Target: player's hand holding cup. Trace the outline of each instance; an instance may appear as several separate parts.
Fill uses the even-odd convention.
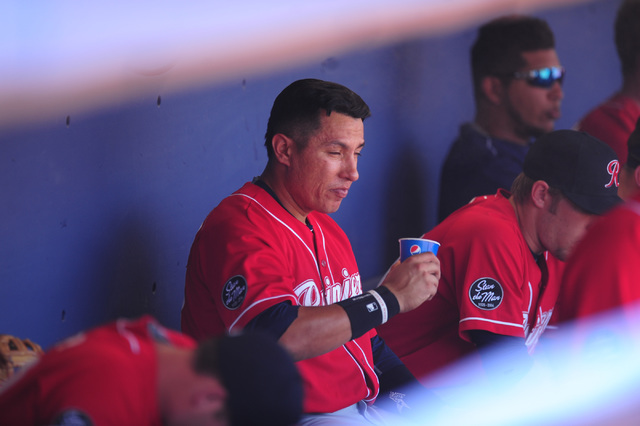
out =
[[[401,238],[400,243],[400,260],[393,265],[382,284],[391,290],[398,300],[400,307],[400,312],[406,312],[414,309],[427,300],[433,298],[436,293],[440,275],[440,263],[436,255],[440,243],[431,240],[410,238]]]

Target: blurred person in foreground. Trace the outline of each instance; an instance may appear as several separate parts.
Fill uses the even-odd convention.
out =
[[[121,319],[66,339],[47,351],[34,362],[7,381],[0,392],[0,425],[159,425],[232,425],[265,424],[294,425],[302,413],[302,382],[291,357],[275,340],[266,335],[247,334],[208,339],[197,344],[193,339],[163,327],[153,318],[146,316],[136,320]]]
[[[562,84],[565,72],[559,61],[552,32],[545,20],[527,16],[508,16],[493,20],[480,27],[477,38],[471,49],[471,64],[476,112],[473,122],[462,124],[458,137],[450,149],[441,171],[439,210],[439,222],[476,196],[490,194],[501,188],[508,189],[517,175],[521,172],[525,156],[532,142],[541,135],[553,130],[555,122],[560,116],[560,109],[563,96]]]

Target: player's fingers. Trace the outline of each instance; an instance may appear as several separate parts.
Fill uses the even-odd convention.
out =
[[[416,263],[419,263],[422,271],[426,274],[435,275],[439,280],[440,276],[440,271],[441,271],[439,259],[432,253],[420,253],[422,254],[411,256],[417,258],[413,261]]]
[[[426,300],[430,300],[434,297],[437,292],[437,290],[439,282],[439,277],[433,274],[432,274],[427,277],[427,291],[429,292],[429,296]]]
[[[439,259],[431,252],[423,252],[425,253],[421,253],[413,255],[406,259],[405,262],[434,262],[439,264]]]

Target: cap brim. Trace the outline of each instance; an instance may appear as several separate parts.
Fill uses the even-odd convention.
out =
[[[569,194],[564,194],[566,197],[583,210],[592,214],[601,215],[623,202],[623,200],[616,195],[611,195],[597,196],[591,195]]]

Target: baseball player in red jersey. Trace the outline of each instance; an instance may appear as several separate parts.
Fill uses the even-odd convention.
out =
[[[607,214],[593,225],[568,259],[558,302],[557,321],[562,322],[583,318],[615,308],[635,307],[640,298],[640,286],[638,282],[640,276],[640,238],[640,192],[632,199]]]
[[[577,129],[586,132],[610,145],[617,154],[621,164],[625,164],[627,160],[626,142],[640,116],[640,0],[624,0],[620,4],[616,17],[614,28],[616,49],[620,60],[622,75],[622,83],[618,91],[605,101],[592,110],[578,122]]]
[[[442,278],[435,298],[412,312],[397,316],[388,323],[378,328],[379,333],[415,375],[426,380],[430,373],[482,347],[502,343],[519,351],[518,361],[534,348],[552,315],[563,265],[558,259],[565,260],[573,247],[596,217],[621,200],[616,196],[616,160],[614,152],[602,142],[583,133],[562,129],[543,136],[533,144],[525,159],[522,173],[516,179],[512,187],[513,194],[501,189],[495,195],[478,197],[423,236],[441,243],[438,254],[442,267]],[[485,366],[490,365],[491,359],[487,357]]]
[[[304,381],[304,422],[368,421],[378,411],[371,407],[381,388],[387,395],[393,389],[416,380],[376,334],[374,328],[399,312],[411,310],[435,294],[440,273],[438,259],[430,253],[418,255],[394,269],[380,288],[363,294],[360,275],[350,243],[342,230],[327,214],[337,210],[353,182],[358,179],[357,161],[364,144],[363,121],[369,114],[369,108],[358,95],[341,85],[313,79],[295,81],[282,91],[274,102],[265,139],[269,159],[264,173],[221,202],[206,218],[195,238],[188,261],[181,330],[198,339],[242,329],[266,330],[277,338],[293,354]]]
[[[568,260],[553,322],[563,322],[586,317],[615,308],[622,307],[627,308],[640,300],[640,287],[637,283],[640,276],[640,263],[634,260],[640,259],[640,118],[627,141],[627,161],[621,171],[618,195],[628,203],[611,211],[589,229],[587,233]]]
[[[302,405],[300,377],[289,355],[271,338],[264,336],[244,335],[206,341],[197,346],[193,339],[162,327],[149,316],[136,320],[120,320],[74,336],[58,344],[5,384],[0,393],[0,425],[178,425],[215,425],[244,424],[262,418],[272,418],[280,424],[294,424],[300,416]],[[268,395],[255,399],[250,388],[264,380],[279,381],[279,389],[288,400],[285,405]],[[247,351],[254,351],[247,357]]]
[[[640,116],[640,99],[635,99],[621,93],[617,93],[595,109],[589,112],[577,125],[578,130],[586,132],[607,142],[616,152],[620,154],[620,160],[623,165],[626,160],[626,154],[625,143],[628,137],[634,128],[635,122]],[[636,24],[640,27],[640,21]]]
[[[182,330],[199,339],[243,329],[255,317],[263,311],[284,302],[290,305],[324,306],[362,294],[357,265],[347,238],[340,228],[327,215],[313,212],[307,216],[313,231],[282,208],[274,198],[256,184],[247,183],[238,191],[221,202],[205,221],[197,235],[188,268],[188,283],[200,283],[193,287],[189,286],[183,316]],[[305,378],[306,391],[305,410],[309,412],[333,412],[362,399],[373,401],[376,397],[378,386],[369,342],[375,331],[368,331],[362,336],[347,342],[339,349],[320,356],[298,362],[298,367]],[[215,290],[205,286],[200,277],[215,277],[219,280]],[[355,372],[359,375],[358,380],[352,380]],[[235,244],[219,244],[228,241]]]

